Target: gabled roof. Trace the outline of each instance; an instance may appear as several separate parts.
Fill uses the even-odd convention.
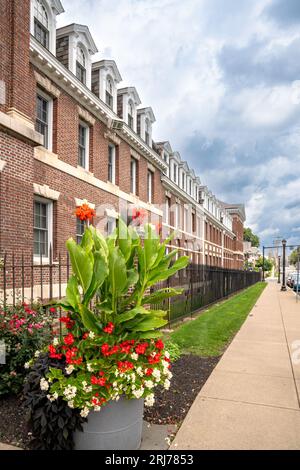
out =
[[[156,145],[159,147],[161,147],[170,154],[174,153],[173,152],[171,145],[168,140],[163,142],[156,142]]]
[[[148,114],[149,117],[151,122],[152,123],[156,122],[156,120],[155,116],[151,107],[145,107],[147,108],[142,108],[137,110],[137,113],[140,114]]]
[[[65,12],[65,11],[60,0],[51,0],[50,4],[52,9],[53,9],[56,15],[58,15]]]
[[[177,151],[176,151],[172,153],[172,157],[178,162],[176,163],[181,163],[182,159],[181,161],[181,156],[179,152]]]
[[[180,164],[182,165],[180,165],[183,170],[184,168],[184,171],[188,172],[190,171],[187,161],[185,161]]]
[[[92,64],[92,69],[95,70],[96,70],[103,67],[108,69],[111,68],[113,72],[115,78],[117,82],[118,83],[122,81],[122,78],[118,68],[115,61],[113,60],[100,60],[102,61],[98,61]]]
[[[82,25],[73,23],[73,24],[68,25],[61,28],[57,29],[57,37],[60,37],[74,33],[81,34],[85,35],[86,38],[89,51],[93,54],[97,53],[98,51],[97,47],[94,41],[89,29],[86,25]]]
[[[140,105],[141,103],[140,97],[139,96],[135,87],[126,87],[117,90],[119,96],[120,95],[129,94],[133,95],[134,99],[136,105]]]

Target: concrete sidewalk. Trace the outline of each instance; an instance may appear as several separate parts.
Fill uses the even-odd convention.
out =
[[[270,282],[249,316],[197,397],[173,442],[171,448],[175,450],[202,449],[241,449],[245,450],[260,449],[270,450],[289,449],[300,449],[300,302],[296,303],[295,295],[290,291],[281,293],[280,286],[275,282]]]

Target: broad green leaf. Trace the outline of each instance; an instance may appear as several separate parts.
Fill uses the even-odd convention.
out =
[[[149,310],[147,310],[143,307],[137,307],[124,313],[120,314],[117,316],[115,321],[117,324],[122,323],[126,321],[130,320],[134,318],[139,314],[148,314],[149,312]]]
[[[163,336],[163,333],[160,331],[153,331],[155,330],[143,333],[137,333],[138,340],[139,339],[152,339],[159,338]]]
[[[124,257],[126,262],[128,261],[131,255],[132,242],[130,234],[128,230],[127,226],[122,219],[119,219],[118,228],[118,241],[119,247]]]
[[[116,301],[118,297],[124,290],[127,285],[127,274],[126,263],[123,255],[119,247],[115,247],[110,251],[109,258],[109,289],[112,295],[112,307],[115,312],[116,305]]]
[[[149,287],[155,284],[159,281],[161,281],[165,280],[169,278],[175,274],[180,270],[185,268],[189,263],[189,258],[185,256],[183,256],[176,260],[172,267],[164,271],[158,272],[158,268],[156,269],[154,274],[152,274],[147,285]]]
[[[95,227],[91,226],[86,230],[90,230],[93,237],[95,247],[96,251],[100,251],[107,260],[109,252],[108,249],[107,244],[105,238]]]
[[[79,310],[83,324],[87,330],[93,331],[95,333],[99,333],[101,330],[97,324],[97,318],[93,313],[92,311],[88,309],[85,305],[79,305]]]
[[[94,243],[92,234],[90,230],[86,229],[84,232],[81,242],[81,246],[84,250],[88,252],[92,250],[94,246]]]
[[[93,275],[91,283],[84,297],[83,304],[87,305],[94,296],[98,290],[101,286],[108,275],[108,267],[107,263],[105,259],[100,251],[96,251],[93,253],[94,257],[94,262]]]
[[[152,294],[149,295],[144,297],[142,301],[142,305],[159,303],[160,302],[166,299],[182,294],[183,290],[183,289],[166,288],[157,291]]]
[[[92,279],[93,271],[93,264],[91,256],[80,246],[76,244],[76,242],[72,239],[67,240],[67,248],[69,252],[73,271],[80,283],[83,289],[84,293],[86,292],[90,285]]]
[[[144,249],[145,253],[145,259],[146,267],[149,271],[154,264],[157,258],[160,245],[158,237],[156,233],[153,229],[150,224],[146,224],[145,229]]]
[[[72,306],[75,310],[77,309],[81,299],[80,300],[80,295],[78,287],[78,280],[76,276],[72,275],[69,279],[66,290],[66,300],[68,304]]]
[[[147,318],[143,320],[134,328],[133,327],[133,331],[144,331],[153,330],[161,327],[167,324],[169,322],[168,321],[161,318]]]

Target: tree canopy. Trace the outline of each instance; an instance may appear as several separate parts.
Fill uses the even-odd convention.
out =
[[[298,254],[297,249],[296,249],[290,254],[289,258],[290,264],[295,265],[297,264],[298,260],[298,256],[300,257]]]
[[[254,247],[259,247],[260,243],[260,240],[258,236],[254,234],[250,228],[244,228],[244,241],[246,241],[251,242],[251,246]]]
[[[263,258],[261,255],[256,262],[256,268],[262,268],[264,264],[264,272],[265,271],[271,271],[273,266],[273,261],[267,258],[264,259],[264,263],[263,262]]]

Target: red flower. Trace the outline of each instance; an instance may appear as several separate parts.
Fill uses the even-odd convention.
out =
[[[146,350],[148,346],[148,343],[143,343],[139,344],[135,349],[135,352],[138,354],[143,354],[141,355],[145,354]]]
[[[55,359],[60,359],[62,358],[62,354],[58,354],[55,347],[53,345],[49,345],[49,357]]]
[[[151,364],[155,364],[160,362],[160,360],[161,354],[159,353],[155,353],[157,354],[153,354],[153,355],[148,357],[148,363]]]
[[[102,354],[105,356],[108,356],[109,354],[109,349],[110,349],[108,344],[106,343],[104,343],[101,347]]]
[[[91,208],[88,204],[84,203],[76,208],[75,215],[82,221],[87,221],[87,220],[91,221],[96,215],[96,214],[95,210]]]
[[[152,368],[148,368],[146,372],[146,376],[151,376],[153,372],[153,369]]]
[[[74,335],[73,337],[72,333],[69,333],[64,339],[64,343],[69,346],[73,344],[75,340],[74,339]]]
[[[67,350],[65,354],[67,364],[76,364],[78,365],[82,363],[83,359],[82,357],[75,359],[76,357],[76,353],[78,352],[78,348],[77,347],[73,347],[73,348]]]
[[[55,314],[56,312],[56,308],[51,308],[50,307],[49,312]]]
[[[89,335],[89,333],[84,333],[83,338],[83,340],[87,339]]]
[[[147,214],[146,210],[142,209],[133,208],[132,213],[132,219],[133,221],[138,220],[140,223],[143,222],[143,221]]]
[[[155,344],[155,347],[160,350],[163,350],[164,348],[164,344],[162,340],[157,340]]]
[[[119,361],[117,365],[120,372],[123,373],[134,368],[134,364],[132,362],[126,361]]]
[[[111,322],[109,322],[107,326],[104,328],[103,329],[104,332],[110,334],[114,333],[113,332],[115,327],[113,323]]]
[[[91,378],[91,382],[93,385],[97,385],[104,386],[106,385],[106,378],[103,377],[99,378],[95,377],[97,376],[92,376]]]
[[[75,323],[70,317],[62,317],[58,320],[62,323],[65,323],[66,324],[66,328],[68,329],[72,329]]]

